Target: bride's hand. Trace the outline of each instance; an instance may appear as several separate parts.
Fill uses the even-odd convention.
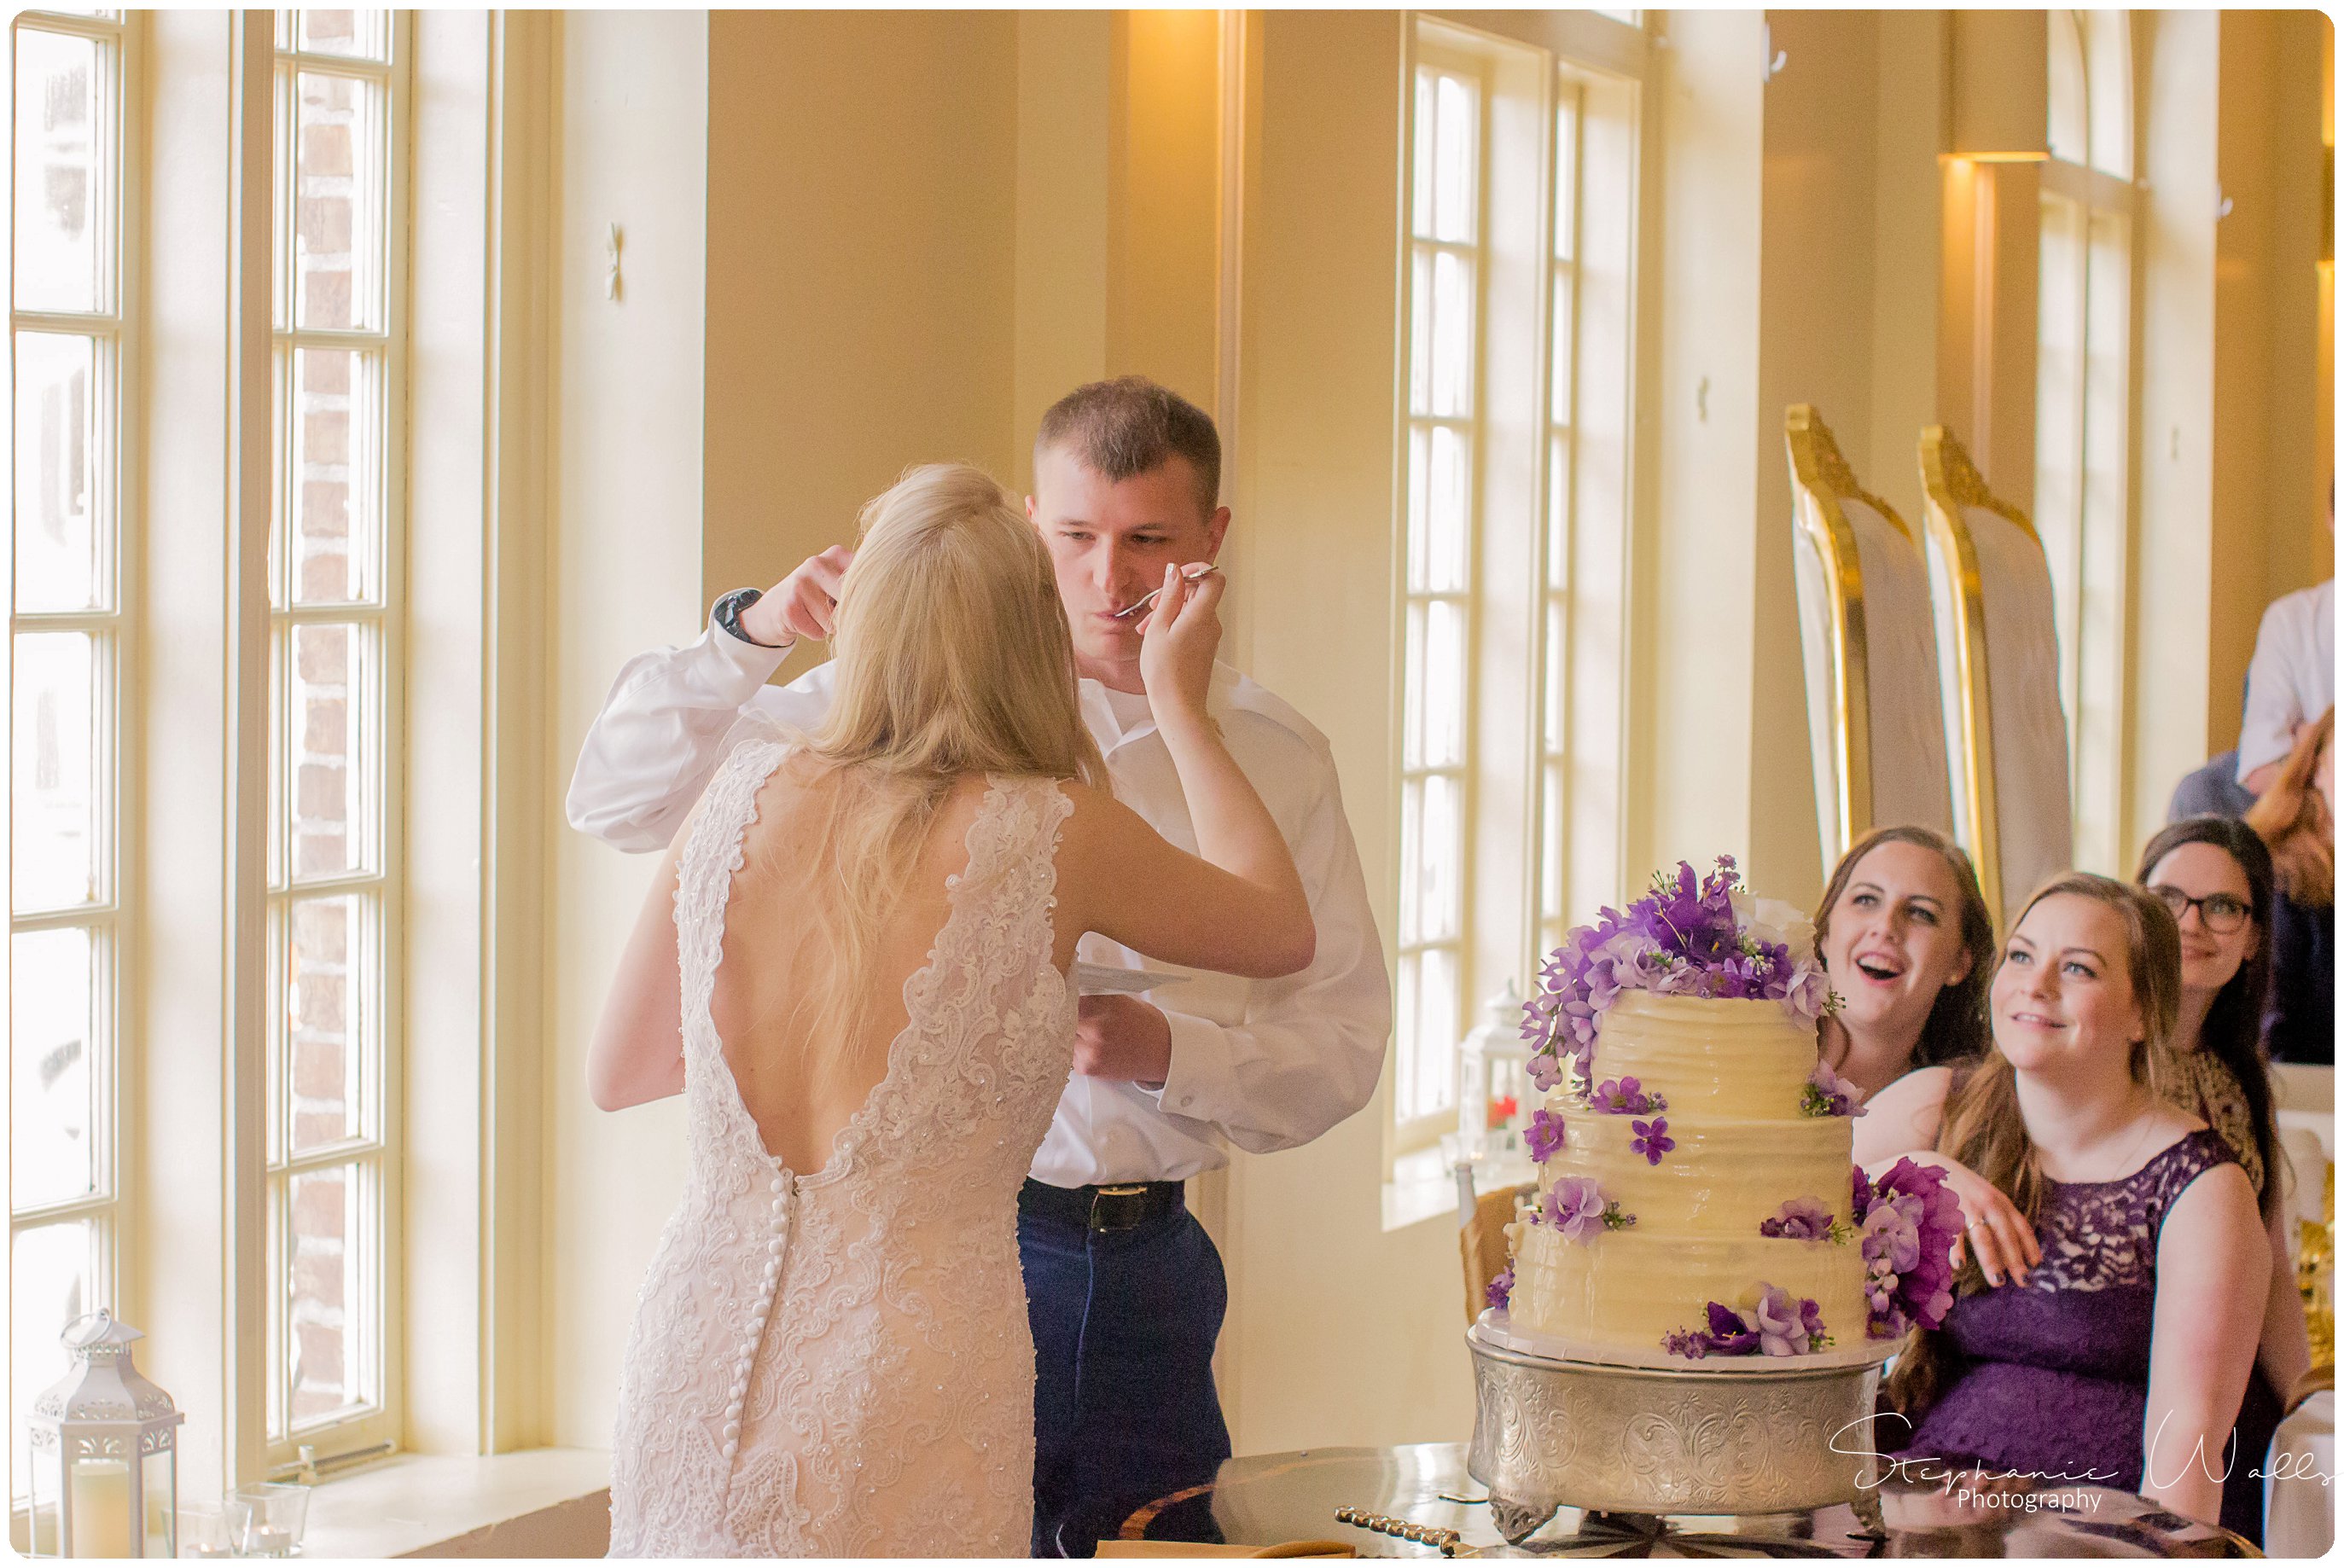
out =
[[[1160,727],[1167,717],[1203,718],[1221,629],[1216,610],[1225,587],[1217,571],[1191,582],[1184,574],[1210,565],[1199,562],[1167,568],[1164,586],[1143,623],[1140,667],[1143,682]]]

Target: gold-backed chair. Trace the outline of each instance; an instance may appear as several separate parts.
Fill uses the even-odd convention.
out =
[[[1478,1196],[1471,1191],[1470,1173],[1460,1175],[1460,1248],[1468,1323],[1475,1322],[1486,1304],[1488,1287],[1509,1264],[1509,1243],[1503,1229],[1514,1219],[1518,1203],[1536,1191],[1535,1183],[1503,1187]]]
[[[1914,532],[1884,500],[1864,490],[1813,406],[1794,405],[1786,417],[1786,441],[1796,513],[1793,547],[1823,861],[1826,875],[1847,848],[1874,827],[1908,824],[1951,831],[1953,814],[1926,566]]]
[[[2062,709],[2053,588],[2044,548],[2026,513],[1994,496],[1958,440],[1945,427],[1932,427],[1921,436],[1919,454],[1925,501],[1927,557],[1946,730],[1952,753],[1955,835],[1972,853],[1989,909],[2005,923],[2035,886],[2074,863],[2067,731]]]

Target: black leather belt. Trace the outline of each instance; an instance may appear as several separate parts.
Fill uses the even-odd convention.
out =
[[[1019,1194],[1019,1211],[1071,1226],[1099,1231],[1123,1231],[1178,1211],[1184,1204],[1184,1183],[1173,1181],[1091,1185],[1067,1189],[1043,1183],[1029,1178],[1024,1182]]]

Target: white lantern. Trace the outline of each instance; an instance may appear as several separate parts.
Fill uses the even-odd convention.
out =
[[[1483,1004],[1481,1022],[1462,1040],[1459,1053],[1459,1140],[1460,1159],[1501,1163],[1528,1158],[1521,1135],[1540,1098],[1527,1077],[1528,1043],[1520,1036],[1524,1004],[1510,980],[1500,993]]]
[[[76,1362],[68,1375],[38,1396],[28,1417],[32,1498],[32,1555],[76,1557],[172,1557],[177,1555],[176,1430],[184,1419],[167,1393],[137,1372],[129,1348],[144,1335],[102,1310],[69,1324],[61,1338]]]

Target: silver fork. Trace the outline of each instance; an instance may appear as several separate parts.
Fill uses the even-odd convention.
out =
[[[1155,602],[1162,591],[1160,588],[1151,591],[1131,605],[1113,614],[1113,618],[1127,619],[1143,612]],[[1191,585],[1207,577],[1219,574],[1217,566],[1208,566],[1201,571],[1183,574],[1183,581]]]

